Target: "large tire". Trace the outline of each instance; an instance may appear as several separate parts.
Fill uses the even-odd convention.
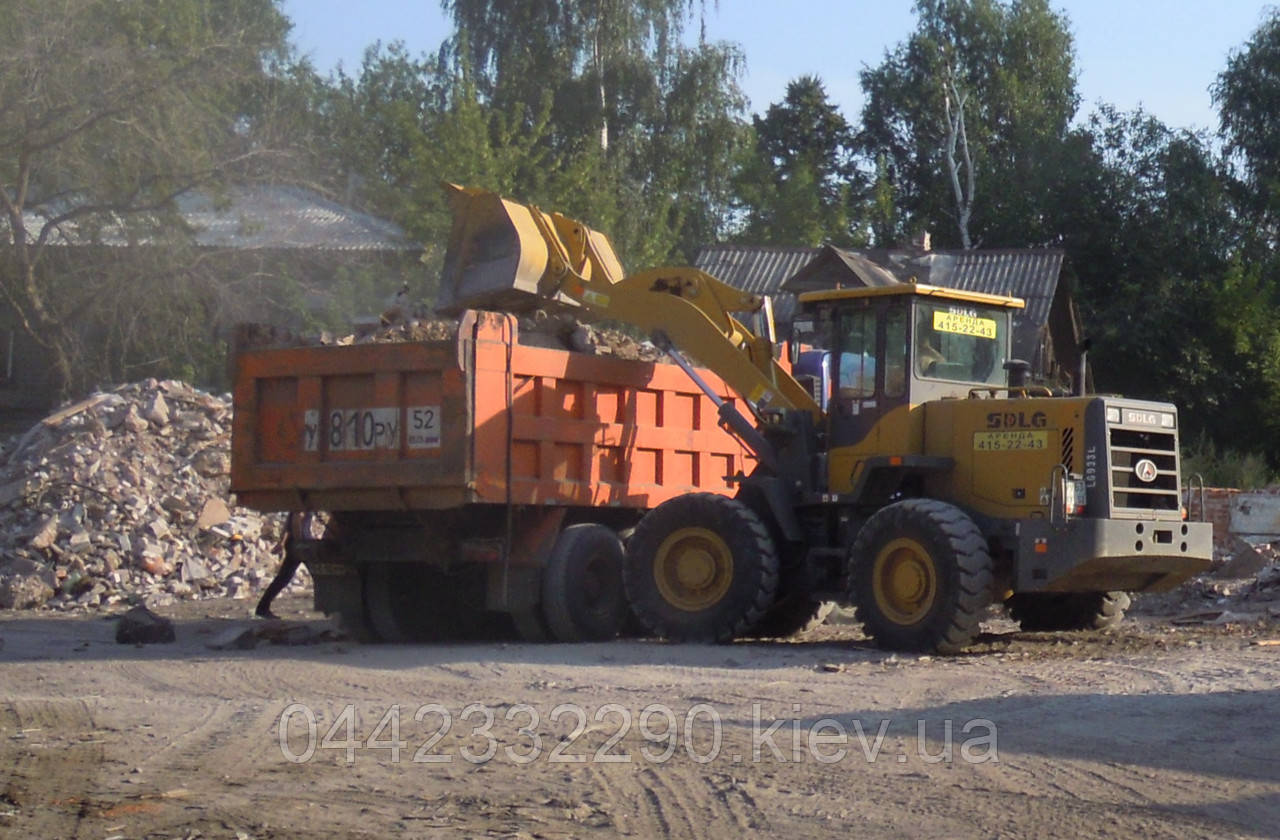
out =
[[[601,641],[614,639],[619,635],[630,616],[622,579],[624,553],[621,540],[610,528],[598,524],[581,524],[566,527],[557,538],[544,571],[542,586],[542,609],[552,636],[562,642]]]
[[[1130,597],[1123,591],[1082,593],[1020,593],[1012,596],[1005,602],[1011,618],[1018,622],[1024,631],[1038,632],[1112,629],[1123,621],[1125,611],[1130,605]]]
[[[368,564],[364,577],[365,621],[379,640],[393,643],[485,639],[510,639],[513,635],[510,616],[484,609],[485,571],[481,566],[468,566],[447,573],[437,568],[417,563],[379,562]]]
[[[761,519],[741,501],[709,493],[696,493],[675,497],[653,509],[641,520],[628,544],[623,577],[628,601],[640,621],[652,634],[679,642],[726,642],[751,630],[772,604],[778,584],[778,559],[774,543]]]
[[[850,597],[865,631],[882,647],[895,650],[948,653],[959,652],[978,636],[981,618],[992,599],[992,562],[985,538],[973,520],[956,506],[930,499],[911,499],[888,506],[873,515],[860,531],[850,552]]]
[[[835,602],[814,601],[807,593],[795,593],[785,598],[779,599],[752,628],[751,635],[762,638],[785,638],[814,629],[822,624],[835,607]]]

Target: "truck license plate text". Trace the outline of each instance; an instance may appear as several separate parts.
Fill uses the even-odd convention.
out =
[[[307,410],[304,414],[303,446],[305,451],[312,452],[324,449],[331,452],[399,449],[401,444],[401,410],[395,407],[334,409],[323,414],[316,410]],[[441,444],[440,433],[440,406],[410,406],[406,411],[408,422],[407,442],[410,449],[438,448]]]

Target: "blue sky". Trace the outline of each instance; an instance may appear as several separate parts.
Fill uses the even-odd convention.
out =
[[[1054,4],[1067,13],[1076,42],[1082,116],[1098,101],[1108,101],[1127,111],[1139,105],[1174,127],[1217,128],[1208,90],[1232,50],[1244,44],[1263,17],[1264,5],[1240,0],[1216,0],[1211,3],[1176,0],[1074,0]],[[818,74],[849,120],[856,120],[862,103],[857,72],[880,61],[885,52],[912,32],[914,21],[909,0],[723,0],[707,3],[707,29],[710,39],[736,41],[746,53],[747,69],[741,84],[757,113],[784,96],[787,81],[803,74]],[[323,72],[341,63],[351,71],[357,70],[365,47],[375,41],[403,40],[413,52],[433,51],[449,33],[449,26],[437,0],[285,0],[284,8],[294,22],[293,43]]]

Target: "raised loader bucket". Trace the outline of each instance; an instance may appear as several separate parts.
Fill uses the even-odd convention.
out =
[[[623,269],[607,237],[561,214],[546,214],[534,207],[507,200],[493,192],[445,184],[454,217],[437,299],[437,312],[453,315],[465,309],[520,311],[533,309],[554,302],[576,307],[583,294],[582,282],[617,283],[624,275]],[[579,284],[571,296],[563,294],[561,284],[577,277]]]
[[[536,308],[539,304],[539,283],[548,270],[550,251],[534,220],[531,208],[505,200],[491,192],[447,185],[453,214],[453,222],[437,299],[437,312],[455,314],[465,309],[485,309],[518,311]]]

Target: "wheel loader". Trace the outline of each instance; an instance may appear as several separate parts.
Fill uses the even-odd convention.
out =
[[[1188,520],[1182,505],[1178,412],[1171,404],[1076,392],[1066,394],[1027,382],[1029,366],[1011,356],[1011,317],[1024,303],[1014,298],[911,283],[802,293],[786,347],[776,346],[768,301],[687,266],[625,273],[607,237],[580,222],[482,190],[449,186],[454,218],[440,292],[440,310],[564,307],[631,325],[652,338],[719,406],[718,422],[754,452],[755,468],[733,476],[734,496],[694,493],[673,497],[644,514],[627,542],[621,577],[628,603],[649,632],[678,641],[724,641],[768,628],[792,629],[811,619],[826,601],[851,603],[867,634],[882,646],[899,650],[957,652],[973,642],[990,605],[1002,601],[1026,631],[1102,628],[1120,621],[1130,593],[1167,590],[1209,567],[1213,526]],[[701,381],[691,359],[719,375],[741,398],[725,401]]]

